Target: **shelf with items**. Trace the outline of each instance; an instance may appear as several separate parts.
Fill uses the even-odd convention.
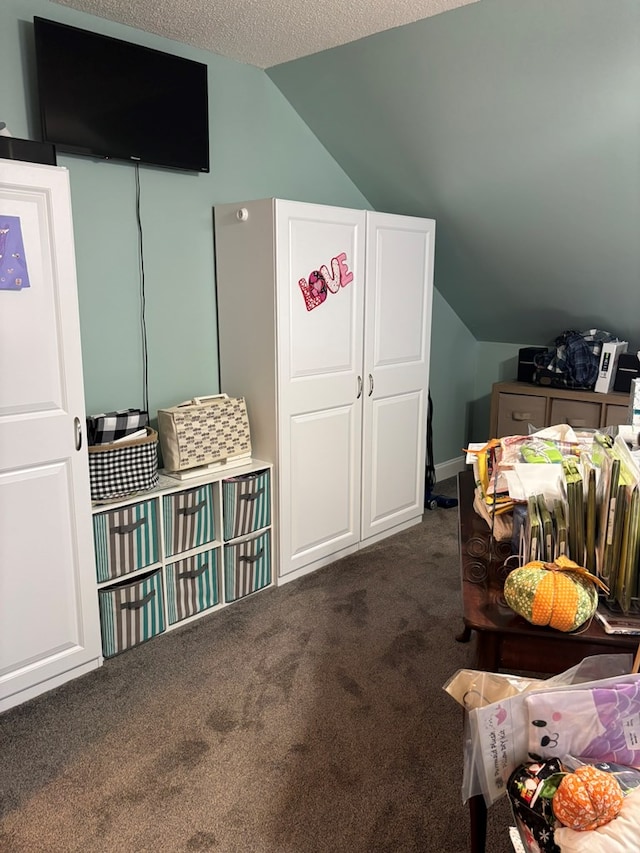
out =
[[[93,508],[94,543],[103,653],[106,659],[158,635],[208,614],[272,584],[272,464],[253,459],[245,463],[211,469],[206,473],[182,480],[161,473],[156,487],[149,491],[107,503],[94,503]]]

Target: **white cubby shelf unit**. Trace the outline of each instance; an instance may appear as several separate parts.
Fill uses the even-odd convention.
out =
[[[244,463],[213,468],[202,474],[179,479],[160,472],[158,485],[150,490],[116,500],[92,504],[96,571],[103,655],[109,658],[158,635],[191,622],[273,584],[272,506],[273,470],[271,463],[251,458]]]

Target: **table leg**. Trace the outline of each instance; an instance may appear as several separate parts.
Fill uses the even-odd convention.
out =
[[[487,822],[487,808],[482,794],[470,797],[469,802],[470,830],[470,853],[485,853]]]
[[[501,635],[497,632],[480,631],[476,633],[476,648],[474,668],[482,671],[493,672],[498,672],[500,665],[500,649]]]
[[[455,641],[462,643],[468,643],[471,638],[471,628],[465,624],[461,633],[455,636]]]

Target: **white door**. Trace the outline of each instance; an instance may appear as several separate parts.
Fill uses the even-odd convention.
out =
[[[85,416],[73,238],[67,169],[0,160],[0,405],[0,712],[98,665],[101,661],[86,447],[83,438]]]
[[[277,200],[276,207],[277,308],[280,540],[281,576],[294,572],[358,543],[360,536],[361,441],[364,276],[364,212]]]
[[[367,287],[365,303],[365,389],[363,426],[362,540],[422,517],[424,503],[425,459],[435,226],[435,221],[373,212],[367,212]]]

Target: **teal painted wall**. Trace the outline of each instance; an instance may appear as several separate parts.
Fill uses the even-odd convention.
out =
[[[263,71],[41,0],[4,0],[0,8],[0,79],[4,80],[0,115],[16,137],[39,139],[32,25],[35,14],[208,63],[209,75],[212,172],[208,175],[193,175],[140,166],[141,204],[146,285],[150,412],[198,394],[218,392],[216,319],[212,208],[217,203],[273,196],[366,209],[372,207]],[[138,235],[135,213],[135,171],[133,165],[60,155],[59,163],[69,169],[73,204],[86,404],[89,413],[142,404],[142,355]],[[470,421],[467,400],[473,399],[474,338],[436,291],[434,299],[431,381],[435,408],[434,451],[436,464],[459,456]],[[180,132],[178,119],[167,131]]]
[[[547,342],[513,344],[503,343],[479,342],[477,348],[477,363],[475,377],[473,400],[470,406],[472,413],[469,432],[471,441],[483,441],[493,437],[489,433],[491,392],[493,383],[501,381],[513,381],[517,378],[518,356],[520,347],[533,346],[546,346]]]
[[[433,406],[432,428],[433,438],[433,452],[435,464],[459,458],[467,443],[472,421],[478,344],[473,336],[460,320],[437,290],[434,291],[430,379],[430,390]]]
[[[565,329],[601,328],[640,344],[640,14],[639,0],[485,0],[267,70],[269,74],[375,208],[433,217],[438,221],[436,287],[478,341],[540,340],[549,343]]]
[[[371,206],[319,142],[263,71],[41,0],[2,0],[0,7],[0,78],[2,85],[0,116],[16,137],[40,139],[34,78],[33,15],[39,15],[204,62],[209,66],[211,173],[207,175],[188,174],[140,166],[141,204],[146,282],[150,412],[194,396],[218,391],[217,347],[212,206],[217,203],[272,196],[361,208]],[[135,212],[135,166],[60,154],[58,162],[70,171],[76,249],[86,404],[89,413],[142,404],[141,325],[138,240]],[[168,105],[168,132],[180,133],[179,105]]]

